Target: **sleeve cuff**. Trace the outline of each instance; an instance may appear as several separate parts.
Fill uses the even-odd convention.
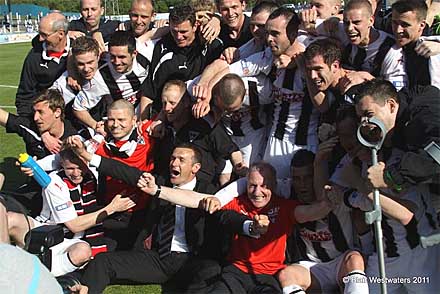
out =
[[[92,158],[90,162],[90,165],[95,167],[98,168],[99,168],[99,167],[101,163],[101,156],[97,155],[98,154],[94,154],[93,153]]]

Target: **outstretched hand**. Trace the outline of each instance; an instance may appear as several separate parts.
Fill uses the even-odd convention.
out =
[[[211,214],[218,210],[220,210],[221,206],[221,204],[218,198],[214,197],[207,197],[200,200],[199,207],[201,209]]]
[[[138,180],[137,185],[142,191],[150,195],[155,195],[157,191],[158,187],[155,182],[155,177],[149,173],[146,172],[141,175],[141,176]]]

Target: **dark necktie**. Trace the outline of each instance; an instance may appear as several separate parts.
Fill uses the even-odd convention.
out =
[[[158,244],[158,252],[161,259],[169,255],[171,251],[171,245],[174,232],[175,220],[175,206],[170,204],[165,207],[162,215],[161,220],[159,227],[159,232],[160,234]]]

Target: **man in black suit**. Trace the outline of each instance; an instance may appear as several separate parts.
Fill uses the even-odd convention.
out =
[[[89,287],[89,293],[101,293],[107,285],[114,281],[121,280],[129,280],[140,283],[165,283],[177,274],[181,275],[191,271],[187,266],[200,268],[204,270],[190,276],[191,280],[186,282],[194,285],[198,283],[198,277],[205,279],[217,275],[220,271],[220,267],[214,262],[204,261],[202,268],[199,263],[195,263],[193,259],[203,256],[211,250],[204,249],[211,238],[205,237],[205,213],[197,209],[185,208],[179,205],[175,205],[156,197],[150,205],[148,210],[145,230],[140,236],[135,250],[115,252],[111,254],[100,254],[90,263],[84,274],[82,282]],[[214,192],[211,185],[195,178],[201,166],[201,155],[197,148],[189,144],[177,145],[170,159],[170,175],[168,180],[158,179],[162,184],[178,189],[185,189],[208,193]],[[99,171],[120,179],[131,185],[135,185],[144,172],[135,168],[129,167],[119,162],[96,155],[90,155],[81,147],[77,149],[78,155],[90,162],[91,165],[97,166]],[[69,141],[74,148],[82,145],[77,138],[71,137]]]

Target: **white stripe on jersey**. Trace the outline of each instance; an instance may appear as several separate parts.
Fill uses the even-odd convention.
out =
[[[392,36],[382,31],[378,30],[376,31],[379,33],[379,37],[373,42],[364,47],[362,48],[364,48],[366,52],[366,56],[363,63],[361,67],[363,71],[372,72],[374,68],[374,59],[375,59],[380,47],[387,37],[392,37]],[[349,59],[350,64],[353,64],[354,59],[358,51],[358,46],[352,45],[352,49],[350,54]]]
[[[393,83],[394,86],[399,90],[408,84],[408,78],[406,72],[405,64],[406,60],[402,50],[397,44],[393,46],[385,57],[383,62],[381,76]],[[431,81],[431,85],[436,87],[440,89],[440,73],[438,70],[440,67],[440,54],[429,57],[429,70]],[[421,40],[434,40],[438,42],[440,40],[440,36],[436,36],[424,37],[422,35]]]
[[[97,105],[103,96],[111,94],[109,89],[100,72],[108,68],[121,93],[122,97],[126,100],[134,104],[137,99],[136,95],[139,90],[135,91],[126,76],[133,72],[137,77],[141,85],[148,75],[148,68],[145,68],[137,62],[136,58],[133,59],[132,71],[122,74],[116,72],[110,61],[101,66],[95,74],[92,80],[82,87],[82,90],[77,95],[73,104],[73,109],[78,111],[89,110]]]
[[[336,207],[331,211],[336,218],[340,225],[343,235],[332,234],[332,233],[329,227],[328,217],[314,222],[317,225],[313,231],[303,226],[299,229],[299,235],[306,248],[306,255],[311,261],[318,262],[323,262],[320,258],[314,247],[315,246],[319,246],[328,256],[332,260],[345,252],[346,250],[340,251],[336,248],[335,243],[344,243],[348,245],[348,249],[354,249],[353,236],[353,226],[350,213],[351,209],[346,206],[342,203]]]
[[[300,70],[296,70],[293,79],[293,90],[283,88],[283,84],[286,72],[284,68],[277,70],[277,77],[273,84],[273,90],[272,95],[275,103],[274,116],[274,121],[270,132],[270,136],[274,136],[280,117],[282,102],[287,100],[289,103],[289,107],[287,119],[285,123],[285,130],[283,138],[283,141],[290,142],[291,144],[295,144],[295,140],[297,129],[297,125],[302,111],[303,99],[305,96],[305,82],[303,74]],[[319,119],[319,113],[315,107],[313,107],[308,128],[308,137],[307,141],[312,143],[309,145],[318,145],[317,130]]]
[[[412,250],[408,239],[413,239],[417,237],[416,241],[418,241],[418,235],[423,236],[431,235],[438,226],[435,216],[435,212],[431,204],[429,188],[427,185],[419,185],[417,186],[412,186],[403,193],[397,194],[393,190],[386,189],[382,192],[400,199],[409,201],[414,204],[416,210],[413,211],[416,222],[416,226],[414,231],[412,231],[393,218],[385,216],[382,222],[382,226],[384,241],[384,246],[385,256],[390,253],[394,253],[398,256],[403,256],[407,253]],[[372,202],[364,196],[354,192],[348,199],[350,204],[354,207],[358,207],[363,210],[367,211],[372,209]],[[387,165],[400,162],[403,152],[394,148],[392,154],[386,163]],[[366,165],[362,168],[366,171]]]
[[[255,131],[251,124],[252,117],[251,114],[251,107],[252,107],[249,94],[249,82],[255,82],[256,84],[258,95],[258,102],[260,106],[258,115],[258,119],[264,126],[266,122],[266,114],[264,113],[263,104],[270,104],[272,101],[271,93],[272,91],[272,84],[268,77],[264,74],[260,74],[254,77],[243,77],[242,79],[244,83],[246,91],[241,108],[237,111],[229,115],[225,115],[221,118],[227,130],[228,134],[232,135],[233,133],[231,126],[232,120],[241,121],[240,128],[245,135],[253,136],[251,134]]]

